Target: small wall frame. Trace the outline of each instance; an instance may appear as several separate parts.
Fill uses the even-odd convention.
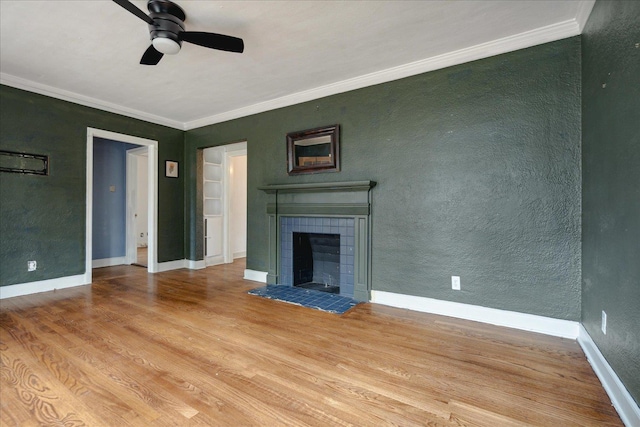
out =
[[[326,126],[313,129],[288,133],[286,138],[287,142],[287,154],[288,174],[292,175],[323,172],[336,172],[340,170],[339,149],[339,125]]]
[[[0,172],[18,173],[22,174],[39,175],[49,175],[49,158],[45,155],[41,155],[0,150]]]
[[[167,160],[165,163],[165,176],[167,177],[174,178],[178,178],[178,163],[177,161]]]

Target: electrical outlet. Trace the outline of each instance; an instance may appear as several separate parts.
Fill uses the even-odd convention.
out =
[[[37,263],[34,259],[33,261],[28,261],[28,272],[35,271],[37,268]]]
[[[602,333],[606,335],[607,323],[607,315],[605,311],[603,309],[602,314],[601,327]]]
[[[460,290],[461,288],[460,280],[460,276],[451,276],[451,285],[453,290]]]

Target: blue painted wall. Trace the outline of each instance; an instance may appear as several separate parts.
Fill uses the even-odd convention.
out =
[[[93,259],[100,259],[122,257],[126,254],[126,157],[127,144],[100,138],[94,138],[93,157],[94,162],[93,178]],[[115,186],[115,192],[110,191],[111,186]]]

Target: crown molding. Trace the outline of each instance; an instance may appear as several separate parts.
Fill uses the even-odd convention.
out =
[[[586,24],[595,4],[595,0],[581,0],[578,5],[578,10],[576,14],[576,21],[578,25],[580,34],[581,34]]]
[[[517,50],[578,35],[580,34],[580,26],[576,19],[572,19],[544,27],[478,45],[376,72],[285,96],[234,110],[184,123],[185,131],[259,113],[293,105],[325,97],[428,72]],[[592,0],[588,0],[580,3],[592,3]]]
[[[130,108],[122,106],[98,99],[35,82],[8,74],[4,73],[0,73],[0,84],[62,100],[89,107],[157,124],[181,130],[185,130],[183,123]]]
[[[190,130],[309,101],[362,88],[392,81],[513,51],[574,36],[581,34],[596,0],[580,0],[575,18],[551,25],[451,52],[334,83],[303,91],[240,108],[190,121],[184,123],[61,89],[6,74],[0,72],[0,84],[17,88],[90,107],[181,130]]]

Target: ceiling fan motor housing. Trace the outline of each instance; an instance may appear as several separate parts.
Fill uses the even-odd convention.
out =
[[[184,21],[187,16],[180,6],[168,0],[149,0],[147,6],[150,13],[149,16],[153,21],[153,25],[149,25],[150,35],[153,44],[156,48],[164,53],[176,53],[180,50],[182,43],[180,36],[181,32],[185,31]],[[167,39],[167,41],[159,40],[155,41],[153,40],[158,39]],[[176,43],[167,42],[169,40]]]
[[[181,7],[169,0],[148,0],[147,6],[150,13],[148,15],[128,0],[113,0],[118,5],[148,24],[152,45],[147,49],[139,62],[144,65],[156,65],[165,54],[177,54],[181,49],[183,41],[208,48],[232,52],[242,53],[244,49],[244,43],[242,39],[236,37],[213,33],[197,31],[193,32],[185,31],[186,14]]]
[[[154,20],[154,25],[149,25],[151,40],[159,37],[163,38],[167,38],[177,43],[181,46],[182,42],[179,36],[180,32],[186,31],[185,30],[184,22],[180,19],[166,13],[150,13],[150,17]]]

